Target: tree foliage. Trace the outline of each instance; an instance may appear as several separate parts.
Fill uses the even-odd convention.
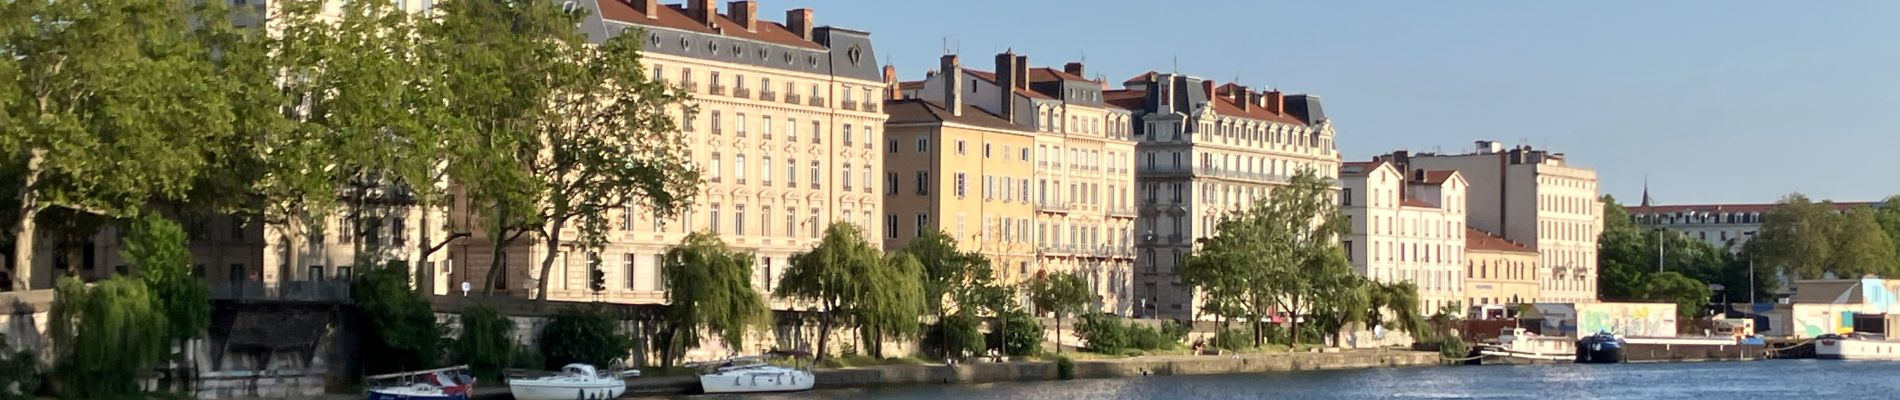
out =
[[[1334,200],[1331,181],[1307,170],[1297,174],[1287,186],[1274,190],[1265,200],[1228,213],[1215,225],[1215,235],[1199,240],[1199,247],[1183,265],[1180,272],[1184,281],[1194,285],[1204,294],[1203,311],[1223,318],[1249,321],[1256,345],[1265,342],[1264,326],[1276,310],[1295,315],[1306,313],[1335,326],[1361,317],[1366,304],[1358,289],[1360,281],[1354,274],[1336,239],[1348,233],[1350,226]],[[1293,318],[1293,331],[1299,331],[1299,318]]]
[[[1036,310],[1054,313],[1056,320],[1056,334],[1058,339],[1062,336],[1061,331],[1062,321],[1065,315],[1071,315],[1086,311],[1086,307],[1096,299],[1085,281],[1077,275],[1064,273],[1038,277],[1031,282],[1028,290],[1032,305]],[[1057,345],[1057,352],[1061,353],[1061,347]]]
[[[1656,274],[1646,279],[1641,294],[1641,299],[1646,300],[1671,302],[1676,304],[1679,317],[1686,318],[1693,318],[1699,315],[1703,309],[1709,302],[1711,295],[1708,287],[1705,283],[1672,271]]]
[[[1625,208],[1612,197],[1603,196],[1605,228],[1599,237],[1599,286],[1601,298],[1612,300],[1635,301],[1668,301],[1695,293],[1681,286],[1685,292],[1662,294],[1653,292],[1649,286],[1657,277],[1661,269],[1704,284],[1721,284],[1731,300],[1745,300],[1751,287],[1751,259],[1759,258],[1761,243],[1752,241],[1739,249],[1719,247],[1677,231],[1645,229],[1637,225],[1629,216]],[[1763,298],[1769,297],[1776,286],[1775,275],[1766,263],[1755,263],[1752,281],[1754,293]],[[1705,285],[1699,292],[1709,292]]]
[[[139,383],[168,352],[168,323],[163,312],[155,306],[158,302],[144,283],[130,278],[116,277],[89,285],[68,276],[59,281],[48,327],[48,336],[54,338],[55,367],[53,378],[60,384],[62,398],[86,398],[129,396],[139,392]]]
[[[680,245],[666,252],[664,272],[669,307],[663,314],[671,336],[679,339],[674,342],[683,347],[697,347],[701,336],[717,337],[733,348],[738,348],[748,329],[764,322],[769,309],[752,283],[753,256],[731,250],[714,233],[696,232],[687,236]],[[683,349],[668,348],[662,352],[668,363],[683,354]]]
[[[903,252],[895,252],[884,257],[879,268],[873,270],[862,278],[868,281],[861,305],[853,319],[859,323],[860,337],[864,339],[871,355],[880,358],[884,357],[882,344],[886,341],[902,341],[916,338],[920,327],[918,319],[925,311],[927,302],[924,296],[923,267],[915,257]]]
[[[539,340],[539,349],[545,360],[545,369],[554,370],[571,363],[582,363],[599,366],[609,365],[614,359],[625,357],[632,347],[632,340],[618,332],[612,319],[600,311],[575,309],[568,309],[556,314],[542,330]]]
[[[981,321],[969,313],[952,313],[937,323],[930,325],[920,344],[925,347],[927,353],[940,358],[962,360],[968,355],[980,355],[987,348],[985,336],[980,332]]]
[[[168,322],[168,341],[180,342],[203,335],[210,322],[210,301],[209,290],[203,278],[192,275],[190,251],[187,246],[185,232],[175,223],[157,214],[147,214],[133,222],[124,239],[123,257],[139,271],[140,277],[154,295],[155,306],[164,313]]]
[[[1759,246],[1761,261],[1783,268],[1795,276],[1806,279],[1821,278],[1825,272],[1829,272],[1830,262],[1834,260],[1835,240],[1838,235],[1840,224],[1840,217],[1830,202],[1814,202],[1802,194],[1791,194],[1782,200],[1763,217],[1761,230],[1753,241]]]
[[[434,367],[441,359],[441,342],[444,336],[428,301],[410,287],[409,269],[406,263],[395,261],[369,268],[360,273],[352,287],[352,299],[373,329],[364,330],[365,364],[371,372],[407,371]]]
[[[467,364],[477,376],[492,379],[499,378],[504,369],[514,365],[519,346],[514,339],[515,325],[512,320],[492,307],[476,306],[464,310],[460,316],[461,328],[460,334],[451,344],[451,351],[457,361]]]
[[[829,226],[819,244],[809,251],[792,256],[789,268],[782,274],[774,296],[818,306],[819,332],[817,358],[826,358],[829,334],[841,318],[881,314],[885,307],[903,307],[903,304],[877,304],[881,297],[872,295],[874,285],[884,276],[885,263],[877,250],[866,241],[854,225],[839,221]],[[860,328],[865,321],[852,319],[853,328]],[[922,301],[920,293],[908,301]],[[920,304],[914,310],[922,310]]]
[[[1828,263],[1830,269],[1837,277],[1852,278],[1868,275],[1891,277],[1900,277],[1900,255],[1896,255],[1896,248],[1893,241],[1879,223],[1875,212],[1870,207],[1854,207],[1839,216],[1839,227],[1833,239],[1834,248]]]
[[[21,350],[11,353],[0,353],[0,400],[30,400],[38,390],[41,378],[41,367],[37,354],[29,350]],[[0,342],[4,342],[6,338],[5,334],[0,334]]]

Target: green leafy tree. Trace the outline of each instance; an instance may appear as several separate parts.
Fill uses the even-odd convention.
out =
[[[1029,290],[1031,302],[1036,309],[1053,313],[1056,319],[1056,333],[1058,340],[1061,336],[1062,321],[1065,315],[1082,312],[1097,298],[1090,291],[1086,282],[1074,274],[1061,273],[1048,276],[1039,277],[1031,282]],[[1056,351],[1061,354],[1061,346],[1058,344]]]
[[[925,342],[934,347],[935,355],[947,359],[963,359],[965,354],[981,354],[986,347],[986,341],[980,330],[981,321],[970,313],[953,313],[930,327],[929,331],[926,335]]]
[[[155,308],[163,312],[168,323],[166,340],[182,349],[190,339],[202,337],[210,324],[211,302],[208,286],[202,277],[193,276],[191,268],[192,260],[184,230],[170,220],[153,213],[148,213],[133,222],[123,241],[122,256],[139,271],[139,277],[151,292]],[[188,361],[189,353],[183,352],[174,354],[167,350],[167,355],[178,361]]]
[[[1798,193],[1787,196],[1765,215],[1758,236],[1752,240],[1760,246],[1760,260],[1774,266],[1783,268],[1795,276],[1806,279],[1820,278],[1829,268],[1829,262],[1834,259],[1835,241],[1842,219],[1830,203],[1824,202],[1817,203]]]
[[[54,207],[113,217],[133,216],[141,206],[155,200],[181,197],[206,165],[205,144],[232,133],[232,116],[211,61],[212,53],[191,35],[189,3],[166,0],[103,0],[95,1],[14,1],[0,4],[0,58],[7,59],[0,67],[0,118],[6,121],[0,125],[0,168],[18,175],[10,232],[14,242],[11,266],[34,266],[35,239],[41,236],[35,225],[41,212]],[[12,270],[14,284],[21,289],[31,286],[30,267]]]
[[[1672,302],[1676,304],[1679,317],[1686,318],[1693,318],[1699,315],[1702,309],[1708,304],[1711,293],[1707,285],[1701,282],[1677,272],[1670,271],[1656,274],[1647,279],[1643,289],[1642,296],[1643,300]]]
[[[1634,299],[1640,290],[1645,274],[1654,270],[1654,242],[1647,242],[1643,229],[1635,224],[1625,209],[1611,196],[1605,194],[1602,198],[1604,227],[1598,237],[1599,295],[1606,299]]]
[[[1889,239],[1895,242],[1895,252],[1900,254],[1900,195],[1894,195],[1886,198],[1879,207],[1875,208],[1874,211],[1877,221]]]
[[[393,261],[386,264],[370,268],[359,274],[352,287],[353,301],[368,321],[371,329],[364,330],[365,366],[373,372],[407,371],[434,367],[441,359],[441,342],[445,336],[428,301],[411,288],[409,269],[405,262]]]
[[[1282,309],[1295,315],[1291,322],[1291,332],[1301,332],[1298,314],[1308,307],[1326,304],[1328,294],[1350,293],[1352,269],[1336,239],[1350,233],[1350,224],[1338,207],[1330,180],[1316,174],[1311,170],[1304,170],[1294,176],[1287,186],[1274,190],[1267,199],[1263,216],[1266,230],[1284,232],[1288,240],[1284,246],[1270,246],[1269,249],[1283,249],[1285,255],[1268,258],[1272,260],[1284,260],[1284,265],[1269,270],[1280,272],[1264,284],[1269,288],[1268,293]],[[1339,310],[1364,309],[1358,302],[1335,308]],[[1297,347],[1300,335],[1291,335],[1293,347]]]
[[[519,347],[514,340],[515,325],[512,320],[492,307],[484,306],[477,306],[463,310],[460,316],[461,328],[460,334],[451,344],[451,350],[457,360],[470,366],[477,376],[489,379],[499,378],[504,369],[515,365],[516,352]]]
[[[1828,264],[1836,275],[1843,278],[1856,278],[1868,274],[1891,277],[1900,276],[1900,255],[1896,255],[1896,248],[1892,240],[1880,226],[1875,212],[1870,207],[1855,207],[1845,212],[1840,218],[1840,223],[1834,238],[1834,250],[1830,255]]]
[[[763,322],[769,310],[762,297],[752,285],[753,257],[749,254],[732,251],[714,233],[696,232],[687,236],[680,245],[669,250],[665,256],[666,265],[662,270],[667,288],[668,307],[663,315],[670,331],[662,336],[676,339],[671,342],[683,348],[668,345],[662,351],[663,362],[669,365],[683,355],[684,348],[697,347],[701,336],[717,337],[733,348],[738,349],[747,330]]]
[[[1410,281],[1391,283],[1381,283],[1368,280],[1364,286],[1368,308],[1366,321],[1372,323],[1390,324],[1398,330],[1414,335],[1429,334],[1424,318],[1421,314],[1421,303],[1416,285]]]
[[[538,343],[540,351],[545,358],[545,368],[552,370],[571,363],[582,363],[599,366],[609,365],[614,359],[626,356],[633,345],[631,339],[617,332],[614,321],[602,312],[577,309],[568,309],[557,313],[542,330]]]
[[[882,343],[888,340],[904,341],[916,338],[919,328],[919,317],[925,313],[926,303],[923,286],[923,267],[914,256],[902,252],[897,252],[884,257],[880,267],[863,277],[869,281],[862,304],[854,318],[858,323],[865,346],[873,357],[884,358]]]
[[[140,391],[139,383],[167,353],[168,324],[163,311],[154,306],[159,303],[143,282],[125,277],[116,277],[88,285],[71,276],[59,280],[48,326],[48,335],[53,338],[56,363],[52,378],[59,383],[64,398],[130,397]]]
[[[793,255],[788,269],[782,274],[774,296],[807,303],[818,307],[819,332],[817,357],[823,360],[826,356],[829,334],[842,316],[862,315],[863,310],[881,307],[869,293],[875,276],[883,263],[877,250],[866,241],[854,225],[838,221],[829,226],[819,244],[810,251]]]
[[[1123,353],[1129,347],[1129,339],[1126,326],[1117,316],[1101,313],[1089,313],[1078,317],[1075,327],[1076,335],[1085,342],[1088,350],[1099,353],[1114,355]]]
[[[1044,340],[1044,330],[1040,322],[1027,312],[1019,310],[1012,310],[1005,313],[1000,327],[996,327],[1002,336],[1002,350],[1006,355],[1015,356],[1026,356],[1041,353],[1041,346]]]
[[[9,400],[30,400],[38,390],[41,378],[42,369],[37,354],[30,350],[22,350],[8,354],[0,354],[0,399]],[[0,334],[0,342],[4,342],[6,338],[5,334]]]

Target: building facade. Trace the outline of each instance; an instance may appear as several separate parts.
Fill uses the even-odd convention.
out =
[[[1530,304],[1540,297],[1540,255],[1535,251],[1491,233],[1473,228],[1467,228],[1467,240],[1464,270],[1465,277],[1463,295],[1465,304],[1470,306]]]
[[[1602,209],[1595,170],[1569,165],[1564,155],[1524,146],[1507,150],[1494,141],[1479,141],[1476,150],[1465,154],[1412,154],[1402,151],[1378,157],[1407,169],[1452,170],[1460,172],[1468,182],[1468,225],[1525,245],[1540,253],[1540,302],[1597,302],[1597,238],[1602,229]]]
[[[793,254],[814,248],[827,225],[840,221],[857,224],[873,244],[883,237],[882,153],[885,91],[868,33],[840,28],[815,26],[812,9],[787,10],[783,23],[760,19],[754,1],[731,1],[722,15],[711,0],[695,0],[683,5],[664,5],[651,1],[584,1],[577,5],[590,13],[581,28],[595,43],[617,35],[644,35],[643,62],[653,77],[687,90],[699,112],[689,115],[675,111],[691,146],[691,159],[705,179],[691,208],[673,218],[661,219],[637,206],[610,213],[615,225],[603,247],[592,253],[567,242],[554,249],[520,239],[500,253],[509,259],[493,289],[516,296],[532,296],[538,281],[547,279],[550,300],[596,300],[587,282],[592,268],[604,271],[608,289],[597,298],[607,302],[645,304],[663,303],[662,254],[694,231],[716,232],[733,249],[755,255],[754,285],[763,291],[771,290]],[[480,233],[450,250],[458,261],[454,281],[481,283],[493,261],[491,240]],[[547,277],[538,276],[541,259],[554,251],[557,264]],[[456,215],[470,215],[466,203],[457,205]]]
[[[1421,316],[1464,300],[1465,277],[1462,271],[1466,256],[1465,197],[1466,183],[1456,171],[1400,171],[1387,162],[1344,163],[1340,170],[1341,209],[1351,220],[1352,233],[1341,243],[1356,272],[1375,281],[1384,283],[1411,282],[1417,286],[1420,297]]]
[[[1264,198],[1274,188],[1286,184],[1298,171],[1311,170],[1327,178],[1335,178],[1340,165],[1333,126],[1323,113],[1317,96],[1284,94],[1278,91],[1259,92],[1236,84],[1217,85],[1214,81],[1185,75],[1148,72],[1124,82],[1124,88],[1103,93],[1107,103],[1133,111],[1138,222],[1135,231],[1136,270],[1134,291],[1139,315],[1180,319],[1209,318],[1197,311],[1200,305],[1194,288],[1182,281],[1175,268],[1194,250],[1195,239],[1211,235],[1215,222],[1225,213]]]
[[[1662,230],[1674,231],[1705,242],[1715,247],[1737,252],[1760,231],[1764,217],[1776,204],[1651,205],[1646,202],[1637,206],[1627,207],[1626,210],[1632,220],[1647,231]],[[1856,207],[1879,207],[1884,203],[1876,202],[1844,202],[1831,204],[1840,213]]]
[[[1029,144],[1009,140],[982,144],[986,159],[993,152],[1003,154],[996,157],[1034,162],[1027,180],[1004,175],[995,177],[1003,198],[1020,197],[1028,202],[1031,215],[1026,226],[1020,219],[1010,226],[1012,216],[1000,216],[995,229],[1019,230],[1031,260],[996,264],[1007,281],[1053,273],[1077,273],[1098,295],[1097,310],[1126,315],[1133,312],[1131,281],[1134,255],[1129,246],[1135,220],[1132,198],[1134,181],[1130,165],[1135,149],[1130,137],[1131,111],[1104,102],[1102,81],[1085,78],[1082,63],[1069,63],[1062,69],[1030,66],[1027,56],[1007,52],[996,55],[993,71],[962,67],[956,56],[949,56],[923,81],[903,83],[901,96],[941,105],[958,103],[1032,136]],[[992,232],[990,218],[985,218],[985,232]],[[986,188],[992,179],[985,176]],[[944,210],[960,214],[972,212]]]

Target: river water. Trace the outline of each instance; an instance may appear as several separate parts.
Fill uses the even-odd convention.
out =
[[[1140,399],[1850,399],[1900,398],[1900,362],[1858,362],[1819,360],[1774,360],[1749,362],[1668,363],[1601,365],[1567,364],[1519,366],[1468,366],[1267,373],[1239,375],[1176,376],[949,386],[918,386],[818,391],[794,394],[735,397],[695,396],[691,399],[1014,399],[1037,400]]]

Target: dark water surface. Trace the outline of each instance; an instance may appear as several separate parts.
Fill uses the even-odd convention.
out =
[[[1813,360],[1774,360],[1770,361],[1599,365],[1565,364],[1556,365],[1440,367],[1269,373],[1243,375],[1179,376],[948,386],[912,386],[870,389],[826,390],[784,395],[722,396],[692,396],[688,399],[1019,399],[1048,400],[1125,399],[1863,399],[1900,399],[1900,362],[1860,362]]]

